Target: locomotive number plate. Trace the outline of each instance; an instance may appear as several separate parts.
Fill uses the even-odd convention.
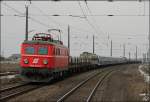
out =
[[[34,58],[33,63],[36,64],[38,63],[39,59],[38,58]]]

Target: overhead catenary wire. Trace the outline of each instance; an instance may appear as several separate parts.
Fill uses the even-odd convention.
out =
[[[84,29],[78,28],[70,24],[72,28],[82,31],[86,32],[90,32]],[[142,15],[114,15],[117,16],[144,16]],[[36,16],[53,16],[51,15],[35,15],[31,14],[29,15]],[[109,16],[107,15],[85,15],[88,16]],[[16,9],[12,8],[10,9],[14,9],[14,11],[18,12]],[[59,15],[62,16],[69,16],[67,15]],[[14,16],[12,15],[5,15],[8,16]],[[81,16],[79,15],[74,15],[77,16]],[[8,4],[7,6],[9,6]],[[3,14],[2,16],[4,16]],[[148,16],[147,14],[146,16]]]
[[[97,31],[93,25],[94,24],[91,24],[89,20],[87,18],[86,14],[85,14],[83,9],[82,8],[81,3],[80,5],[80,1],[78,1],[78,3],[82,13],[85,18],[85,19],[92,28],[97,32]]]
[[[25,16],[25,14],[16,9],[9,5],[5,3],[2,3],[9,8],[10,8],[17,13],[15,16],[14,14],[14,16],[26,17]],[[51,27],[51,26],[40,21],[30,16],[28,18],[37,23],[47,28]],[[18,14],[19,14],[20,15],[16,15]],[[104,43],[103,42],[103,44],[104,44]],[[107,45],[106,44],[106,46],[107,46]]]
[[[18,14],[10,15],[5,15],[8,16],[12,16],[25,17],[25,13],[23,13],[9,5],[5,3],[1,3],[3,4],[7,7],[16,12]],[[50,27],[50,26],[44,23],[43,23],[40,21],[32,17],[30,17],[31,15],[34,16],[32,14],[28,14],[30,15],[29,18],[30,19],[31,19],[35,22],[47,28]],[[89,34],[90,31],[80,28],[74,26],[70,24],[71,27],[77,30],[83,31],[84,32],[88,32]],[[2,14],[1,14],[1,16],[6,16]],[[64,28],[65,28],[65,27],[64,26]]]
[[[47,18],[52,20],[53,22],[57,24],[61,27],[60,23],[59,23],[53,19],[49,16],[46,16]],[[38,7],[32,3],[32,5],[36,8],[44,15],[46,14]],[[63,27],[64,29],[64,26]]]
[[[46,18],[50,19],[56,24],[61,27],[65,28],[67,28],[63,26],[57,21],[56,21],[49,16],[46,16]],[[44,15],[46,15],[41,9],[32,3],[32,5],[36,8]],[[74,27],[72,28],[79,29],[75,27]],[[88,32],[87,30],[86,32]],[[80,30],[81,30],[81,29],[80,28]]]
[[[38,22],[41,26],[42,25],[46,27],[50,25],[44,24],[40,24],[44,22],[39,23],[39,20],[35,20],[34,22]],[[25,14],[23,13],[22,13],[23,15]],[[32,18],[34,19],[33,16]],[[87,15],[86,14],[86,16],[87,16]],[[92,16],[92,15],[91,14],[91,16]],[[29,18],[30,18],[30,17],[29,16]]]
[[[105,33],[101,30],[100,26],[97,25],[96,21],[93,17],[93,16],[91,16],[92,18],[95,23],[95,25],[104,35]],[[86,6],[90,14],[90,15],[94,15],[93,14],[89,6],[88,5],[87,1],[85,1]],[[107,43],[106,46],[108,46]],[[106,35],[106,36],[107,36],[108,35]],[[111,39],[110,38],[110,40],[111,40]]]
[[[125,15],[121,14],[114,15],[100,14],[96,14],[90,15],[92,14],[86,14],[87,17],[90,16],[88,17],[93,16],[105,16],[103,17],[107,16],[106,17],[110,16],[117,17],[117,16],[122,17],[136,17],[134,16],[139,17],[146,17],[150,16],[150,15],[146,14],[145,15],[141,14],[143,15],[133,14],[128,15],[130,14],[123,14]],[[32,16],[56,16],[60,17],[58,16],[63,17],[63,16],[66,17],[77,17],[83,19],[84,19],[86,18],[82,16],[84,15],[78,15],[80,14],[76,15],[78,14],[73,15],[67,14],[56,15],[48,14],[29,14]],[[14,16],[12,15],[4,15],[0,14],[3,16]]]
[[[61,25],[50,17],[51,16],[45,16],[47,19],[52,21],[56,24],[61,27]],[[32,6],[39,10],[39,12],[43,14],[44,15],[46,14],[38,7],[33,3],[32,2]],[[32,15],[31,14],[31,16],[32,16]]]
[[[85,1],[86,6],[94,22],[96,27],[99,29],[100,29],[101,32],[104,33],[101,29],[100,26],[97,25],[96,21],[93,17],[92,14],[93,16],[93,14],[89,6],[88,5],[87,1]]]
[[[9,8],[10,8],[14,11],[19,14],[23,17],[24,16],[25,18],[25,13],[23,13],[16,9],[12,7],[6,3],[2,3]],[[28,18],[37,23],[44,26],[45,27],[50,27],[50,26],[46,24],[41,22],[42,21],[36,20],[36,19],[29,16]],[[16,14],[15,16],[17,16]]]
[[[25,12],[24,14],[16,9],[12,7],[6,3],[1,3],[3,4],[7,7],[19,14],[25,15]]]
[[[83,10],[79,0],[78,1],[78,3],[82,13],[85,18],[85,19],[89,25],[90,25],[95,32],[96,33],[98,33],[97,29],[95,27],[88,19],[85,13],[84,14],[84,10]],[[104,43],[102,44],[106,46],[108,46],[104,44]]]

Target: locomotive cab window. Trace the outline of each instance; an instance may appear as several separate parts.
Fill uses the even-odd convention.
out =
[[[26,47],[25,49],[25,53],[28,54],[34,54],[35,52],[35,51],[34,47]]]
[[[38,52],[38,54],[43,55],[47,55],[48,54],[48,50],[47,47],[39,47]]]

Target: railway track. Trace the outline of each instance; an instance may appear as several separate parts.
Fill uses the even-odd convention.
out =
[[[20,84],[9,87],[1,89],[0,88],[0,93],[3,92],[7,91],[8,90],[12,90],[10,89],[16,88],[30,84],[28,83],[23,83],[21,84]]]
[[[97,88],[101,86],[105,79],[113,72],[115,72],[115,70],[105,69],[107,70],[105,70],[95,73],[91,76],[87,78],[81,82],[73,88],[63,95],[61,96],[63,97],[58,98],[57,102],[69,101],[73,101],[75,98],[75,101],[83,101],[90,102],[93,96],[96,91]]]
[[[11,75],[16,75],[18,73],[14,71],[10,71],[12,72],[8,72],[0,73],[0,76],[4,76]]]
[[[92,99],[92,98],[96,92],[97,88],[101,86],[106,78],[114,72],[117,72],[113,70],[112,70],[110,71],[109,71],[100,77],[94,88],[92,90],[86,101],[86,102],[90,102]]]
[[[20,95],[33,90],[39,88],[43,86],[44,85],[36,85],[29,83],[26,83],[22,84],[14,86],[7,88],[2,89],[0,90],[0,94],[1,98],[0,96],[0,101],[3,101],[9,99],[18,95]]]

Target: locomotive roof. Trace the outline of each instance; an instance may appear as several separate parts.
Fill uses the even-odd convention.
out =
[[[29,40],[31,41],[24,41],[23,44],[50,44],[56,46],[63,47],[67,48],[67,47],[59,43],[47,41],[34,40]]]

